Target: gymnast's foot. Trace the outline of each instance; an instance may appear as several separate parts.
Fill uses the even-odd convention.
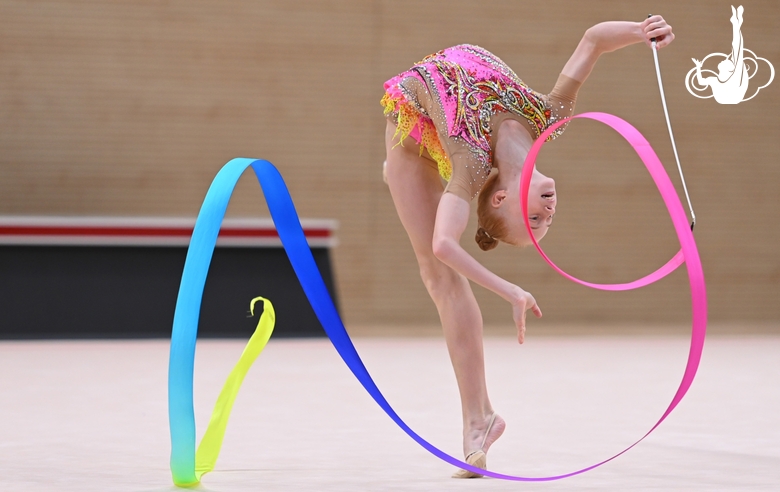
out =
[[[486,454],[491,445],[503,434],[506,426],[505,421],[494,412],[486,421],[471,428],[464,430],[464,448],[466,456],[465,461],[469,464],[476,467],[486,469]],[[483,475],[462,469],[451,476],[454,478],[479,478]]]

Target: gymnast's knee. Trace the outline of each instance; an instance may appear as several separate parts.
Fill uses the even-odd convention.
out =
[[[434,257],[420,261],[420,276],[429,294],[435,303],[443,302],[460,292],[460,290],[463,285],[463,278],[459,274],[443,263]]]

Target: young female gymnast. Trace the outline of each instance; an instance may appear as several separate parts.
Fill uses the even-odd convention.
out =
[[[661,16],[653,16],[641,22],[604,22],[588,29],[547,96],[528,88],[504,62],[484,49],[470,45],[455,46],[426,57],[410,69],[387,81],[382,102],[387,116],[386,139],[386,179],[399,217],[410,238],[424,284],[437,308],[461,397],[463,424],[463,449],[467,463],[485,469],[487,450],[504,432],[505,422],[493,410],[487,393],[484,368],[481,313],[470,287],[470,280],[494,292],[511,304],[520,344],[524,342],[526,310],[541,318],[542,312],[531,294],[486,269],[458,244],[468,222],[471,201],[478,195],[479,228],[475,239],[483,251],[494,248],[499,240],[517,246],[531,243],[521,217],[518,192],[521,167],[534,140],[552,123],[571,114],[580,85],[586,80],[601,54],[643,41],[651,47],[651,38],[656,38],[658,49],[673,41],[672,29]],[[546,234],[556,209],[555,181],[534,170],[528,204],[529,219],[537,241]],[[482,476],[460,469],[453,477],[466,478]],[[445,188],[440,176],[449,181]]]

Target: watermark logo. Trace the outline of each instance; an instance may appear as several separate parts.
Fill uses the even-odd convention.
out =
[[[688,91],[696,97],[705,99],[713,96],[719,104],[737,104],[751,99],[757,95],[759,91],[771,83],[775,73],[773,65],[766,59],[758,56],[750,50],[744,47],[744,41],[741,31],[744,9],[742,5],[736,9],[732,6],[732,15],[730,19],[732,26],[732,50],[730,54],[716,53],[709,54],[702,60],[692,59],[695,65],[686,75],[685,84]],[[769,80],[763,85],[757,88],[749,97],[745,97],[747,93],[750,80],[758,73],[759,61],[766,63],[770,71]],[[718,72],[701,68],[709,58],[722,59],[717,66]],[[711,94],[705,95],[696,94],[697,92],[707,94],[711,89]]]

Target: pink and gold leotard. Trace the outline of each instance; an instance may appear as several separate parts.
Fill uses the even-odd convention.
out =
[[[572,114],[580,82],[561,74],[552,92],[546,96],[532,90],[500,59],[485,49],[472,45],[458,45],[427,56],[408,70],[384,82],[385,94],[381,101],[387,115],[397,124],[397,134],[402,142],[408,135],[414,138],[436,161],[440,175],[449,182],[446,190],[469,200],[476,196],[489,176],[492,166],[491,137],[500,122],[507,118],[525,122],[532,137],[536,139],[546,128],[560,119]],[[549,138],[555,138],[563,132],[562,128]]]

